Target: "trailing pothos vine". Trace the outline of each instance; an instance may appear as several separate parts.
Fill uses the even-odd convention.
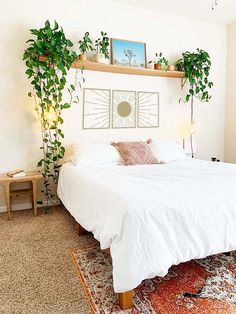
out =
[[[61,126],[63,124],[62,111],[70,107],[72,103],[76,103],[79,101],[78,96],[74,96],[77,86],[82,84],[75,75],[75,84],[67,85],[67,74],[72,64],[77,58],[76,53],[71,50],[73,44],[70,40],[66,38],[63,30],[55,20],[53,28],[51,27],[50,22],[46,20],[45,27],[38,29],[31,29],[30,33],[36,37],[27,41],[29,46],[25,51],[23,57],[27,68],[26,73],[32,84],[33,91],[28,94],[30,97],[34,97],[35,103],[35,109],[38,115],[41,125],[42,144],[41,149],[43,153],[43,158],[39,160],[38,165],[41,169],[44,180],[44,188],[42,191],[46,198],[46,210],[49,204],[54,203],[56,197],[52,185],[58,182],[60,163],[65,153],[65,149],[62,144],[62,140],[64,136]],[[69,101],[64,101],[63,92],[67,88]]]
[[[209,79],[210,70],[211,66],[211,62],[209,54],[205,51],[201,49],[197,49],[197,51],[192,53],[188,51],[182,53],[182,58],[177,61],[175,65],[178,71],[185,71],[185,76],[182,81],[181,85],[182,89],[188,82],[188,89],[184,99],[183,100],[185,103],[190,101],[191,105],[191,126],[193,129],[194,123],[194,97],[203,102],[207,102],[211,99],[211,95],[209,95],[209,89],[212,89],[213,83]],[[192,157],[194,157],[193,150],[193,143],[192,138],[193,134],[191,132],[191,145]]]

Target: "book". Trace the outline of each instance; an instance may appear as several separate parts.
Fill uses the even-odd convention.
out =
[[[16,170],[8,172],[7,175],[8,176],[14,178],[14,177],[18,177],[25,176],[26,175],[24,171],[25,170],[17,169]]]
[[[26,173],[24,172],[21,172],[17,173],[11,176],[14,178],[17,177],[21,177],[26,176]]]

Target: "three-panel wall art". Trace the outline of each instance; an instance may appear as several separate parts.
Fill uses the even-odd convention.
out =
[[[159,92],[153,92],[135,91],[121,90],[99,89],[92,88],[84,88],[83,95],[83,129],[106,129],[111,128],[115,129],[124,128],[155,128],[159,127]]]

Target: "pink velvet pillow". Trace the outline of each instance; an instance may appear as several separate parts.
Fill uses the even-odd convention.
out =
[[[125,165],[133,165],[152,164],[156,164],[159,162],[158,161],[154,156],[149,145],[148,146],[149,141],[146,142],[148,143],[142,142],[124,142],[112,143],[112,145],[116,147],[119,151],[123,159]]]

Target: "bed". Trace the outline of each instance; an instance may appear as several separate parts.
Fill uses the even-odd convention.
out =
[[[232,164],[210,162],[201,160],[186,158],[186,159],[164,164],[133,166],[126,167],[117,165],[107,166],[82,167],[67,163],[61,167],[58,188],[59,197],[66,208],[80,225],[86,230],[90,231],[100,243],[102,249],[110,249],[113,266],[113,284],[115,292],[129,298],[133,295],[129,293],[145,279],[157,276],[165,276],[171,266],[194,259],[203,258],[207,256],[223,252],[229,252],[236,249],[236,166]]]

